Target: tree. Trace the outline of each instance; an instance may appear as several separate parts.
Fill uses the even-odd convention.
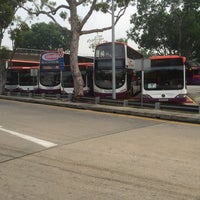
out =
[[[91,48],[93,52],[94,52],[97,45],[103,42],[105,42],[102,36],[103,35],[99,35],[97,32],[97,35],[92,39],[88,39],[87,41],[90,45],[89,44],[89,48]]]
[[[73,76],[74,81],[74,85],[75,97],[83,96],[83,80],[80,71],[78,67],[78,60],[77,56],[78,54],[79,40],[80,36],[84,34],[88,34],[96,32],[100,32],[108,30],[112,28],[111,26],[102,28],[98,28],[90,30],[84,30],[84,26],[88,20],[92,15],[96,11],[100,11],[103,13],[111,13],[111,0],[66,0],[66,4],[58,5],[54,2],[49,0],[40,0],[36,1],[28,0],[34,4],[29,7],[23,7],[29,14],[36,15],[44,14],[51,18],[55,23],[61,26],[61,24],[56,20],[55,15],[59,13],[60,17],[65,20],[68,19],[70,24],[70,26],[68,29],[67,24],[63,28],[67,29],[71,31],[72,35],[70,46],[70,57],[71,69]],[[128,5],[131,0],[117,0],[115,5],[118,12],[115,16],[115,25],[120,18],[124,13]],[[84,7],[86,12],[85,11],[85,15],[81,17],[78,12],[80,7]],[[34,9],[31,8],[34,7]]]
[[[118,42],[128,43],[128,38],[120,38],[115,40]]]
[[[6,63],[6,59],[7,61],[10,57],[11,53],[6,47],[1,47],[0,50],[0,94],[2,94],[4,90],[5,79]]]
[[[26,23],[22,22],[21,22],[18,27],[11,31],[10,34],[11,34],[11,38],[14,42],[14,47],[17,48],[42,49],[40,50],[50,50],[58,48],[70,49],[70,39],[71,35],[69,30],[64,29],[64,30],[59,26],[56,24],[52,22],[50,22],[47,24],[43,22],[44,23],[39,23],[33,24],[30,28]]]
[[[158,1],[144,0],[138,0],[138,13],[134,14],[131,18],[131,22],[132,26],[128,33],[128,37],[134,40],[139,46],[147,51],[152,51],[156,54],[177,54],[186,56],[189,59],[200,57],[199,51],[200,41],[200,36],[199,38],[200,30],[200,4],[199,0],[162,0]]]
[[[1,0],[0,3],[0,47],[1,45],[4,33],[7,28],[11,23],[13,20],[15,16],[15,14],[20,5],[21,5],[27,1],[25,0],[11,0],[9,1],[5,0]]]
[[[88,39],[87,41],[90,45],[89,44],[89,48],[91,48],[93,52],[94,52],[97,45],[102,43],[105,42],[106,42],[103,38],[101,34],[100,36],[97,32],[97,35],[92,39]],[[122,42],[127,43],[128,42],[128,38],[118,38],[120,39],[116,39],[116,42]]]

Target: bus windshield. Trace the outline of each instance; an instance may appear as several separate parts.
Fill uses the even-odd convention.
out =
[[[111,58],[105,59],[106,58],[102,59],[100,58],[95,60],[95,84],[99,87],[105,89],[112,89],[112,60]],[[116,59],[115,60],[115,65],[116,71],[115,69],[116,79],[116,88],[118,88],[122,87],[125,82],[125,58],[118,58]]]
[[[72,74],[70,70],[64,70],[62,73],[62,87],[70,87],[70,88],[74,87],[73,78]]]
[[[65,69],[62,73],[62,87],[66,88],[70,88],[74,87],[74,83],[72,74],[70,69]],[[86,69],[87,68],[84,67],[80,68],[80,72],[81,72],[84,83],[84,87],[85,87],[86,81]]]
[[[98,70],[100,71],[96,71],[95,76],[95,82],[98,87],[106,89],[112,89],[112,71],[110,70]],[[123,69],[117,69],[116,72],[116,88],[120,88],[125,82],[125,70]]]
[[[19,73],[19,84],[22,86],[37,85],[37,78],[32,76],[31,76],[30,72],[31,74],[30,70],[21,70]]]
[[[144,89],[147,90],[172,90],[183,89],[184,85],[184,79],[183,70],[183,66],[171,66],[169,67],[155,67],[150,70],[146,70],[144,73]]]
[[[6,85],[17,85],[18,83],[18,71],[16,70],[9,70],[8,68],[6,76]]]
[[[104,44],[104,45],[97,46],[95,53],[95,58],[112,58],[112,44],[111,46],[109,42],[108,44]],[[118,58],[125,58],[125,49],[123,45],[124,44],[115,44],[115,57]]]
[[[58,70],[44,70],[46,71],[41,70],[40,73],[40,83],[45,86],[50,86],[50,87],[59,85],[60,83],[60,71]]]

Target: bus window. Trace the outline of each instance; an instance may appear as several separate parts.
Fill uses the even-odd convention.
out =
[[[37,78],[34,77],[30,75],[30,70],[20,70],[19,73],[19,84],[22,86],[37,85]]]
[[[9,69],[8,71],[7,69],[6,78],[6,85],[17,85],[18,83],[18,70],[13,70]]]
[[[51,70],[47,71],[41,71],[40,74],[40,83],[45,86],[51,86],[49,87],[55,86],[59,84],[60,84],[60,74],[59,70]]]

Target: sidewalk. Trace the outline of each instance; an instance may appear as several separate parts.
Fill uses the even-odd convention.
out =
[[[29,97],[25,97],[9,96],[0,95],[0,99],[12,100],[16,101],[20,101],[24,102],[41,104],[57,106],[73,108],[78,109],[92,110],[93,111],[104,112],[120,114],[138,116],[152,118],[167,120],[192,123],[199,124],[200,124],[200,114],[192,114],[181,112],[166,111],[157,109],[136,108],[132,107],[126,107],[120,106],[122,107],[116,106],[104,105],[88,103],[85,103],[66,101],[59,100],[39,99]]]

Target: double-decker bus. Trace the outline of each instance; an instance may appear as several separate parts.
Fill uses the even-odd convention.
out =
[[[78,64],[79,66],[80,72],[81,72],[84,83],[83,90],[85,95],[93,95],[93,84],[92,79],[93,73],[92,75],[93,69],[93,62],[83,62]],[[66,65],[65,64],[64,69],[61,74],[62,78],[61,79],[61,87],[62,93],[71,94],[74,92],[74,84],[73,77],[71,72],[70,65]]]
[[[134,59],[138,59],[143,58],[142,54],[141,54],[126,44],[119,42],[115,42],[115,57],[116,91],[116,98],[124,98],[131,95],[137,91],[133,91],[133,84],[135,77],[134,63]],[[112,97],[112,42],[107,42],[97,45],[95,50],[94,67],[93,85],[94,95],[102,97]]]
[[[63,58],[63,69],[61,70],[59,66],[59,60],[60,56],[58,52],[56,51],[49,51],[47,52],[43,52],[41,55],[40,65],[39,82],[39,89],[40,93],[66,93],[68,94],[73,93],[74,89],[74,83],[70,67],[70,55],[64,53]],[[93,58],[84,57],[82,56],[78,56],[78,62],[79,68],[83,77],[84,85],[84,93],[87,94],[91,94],[92,90],[92,78],[93,62]]]
[[[9,61],[9,66],[6,71],[6,80],[5,89],[6,91],[25,92],[36,92],[38,88],[38,80],[37,76],[39,67],[39,61],[35,61],[19,60],[13,60]]]
[[[144,101],[156,101],[161,102],[165,101],[170,102],[185,102],[186,100],[187,89],[186,88],[186,76],[185,69],[186,57],[184,57],[176,55],[170,55],[168,56],[154,56],[150,57],[151,65],[149,68],[144,70],[143,76],[142,81],[143,79],[143,85],[142,92]]]
[[[39,92],[42,93],[60,93],[61,91],[60,73],[59,64],[58,58],[60,57],[59,53],[56,51],[49,51],[47,52],[42,52],[41,55],[40,60],[39,79]]]

